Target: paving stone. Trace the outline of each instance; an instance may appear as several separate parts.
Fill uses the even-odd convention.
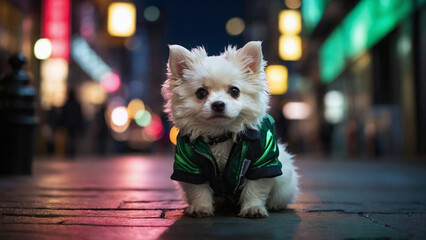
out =
[[[364,214],[364,216],[370,219],[374,222],[400,231],[410,235],[410,239],[414,240],[419,239],[417,240],[422,240],[426,239],[426,222],[425,224],[426,217],[426,213],[418,214],[378,214],[372,213],[374,214]]]
[[[161,227],[168,226],[172,225],[175,221],[170,219],[154,218],[143,218],[111,217],[95,217],[81,216],[71,217],[67,216],[51,217],[47,217],[43,216],[39,217],[15,216],[0,216],[0,224],[34,224],[38,225],[49,224],[72,225],[80,225],[103,226],[116,226],[139,227]]]
[[[187,217],[183,217],[176,221],[161,237],[161,239],[235,239],[235,235],[240,239],[288,239],[292,238],[297,239],[367,239],[365,238],[378,239],[405,238],[409,236],[408,234],[388,228],[382,225],[374,224],[369,220],[357,214],[345,214],[333,212],[317,213],[305,213],[287,211],[283,213],[271,213],[268,219],[243,219],[227,215],[223,216],[217,216],[213,218],[195,219]]]
[[[34,201],[30,200],[24,201],[16,201],[0,202],[0,208],[23,208],[54,209],[98,209],[114,209],[118,208],[121,204],[121,200],[105,200],[101,199],[93,200],[73,198],[69,199],[59,198],[61,199],[51,199],[43,201]]]
[[[426,205],[417,203],[379,203],[381,202],[373,203],[356,203],[334,202],[320,202],[308,203],[298,202],[298,203],[290,205],[291,207],[300,211],[311,212],[316,212],[335,211],[349,213],[407,213],[426,213]]]
[[[360,215],[356,214],[350,214],[331,212],[318,212],[316,213],[299,213],[299,217],[302,219],[294,235],[293,235],[295,239],[407,239],[410,235],[406,233],[390,228],[380,224],[376,224]]]
[[[160,218],[164,212],[161,210],[93,210],[62,210],[40,209],[27,209],[7,208],[0,210],[1,215],[8,216],[13,216],[20,217],[18,216],[37,217],[67,217],[101,217],[124,218],[124,217],[131,218]]]
[[[166,210],[175,209],[180,209],[184,208],[188,206],[185,201],[152,201],[150,202],[126,202],[120,206],[120,209],[168,209]]]
[[[292,237],[301,221],[301,218],[294,212],[289,212],[287,213],[272,213],[269,218],[259,219],[246,219],[237,217],[237,213],[220,213],[215,216],[216,217],[196,219],[189,217],[184,217],[178,216],[182,213],[177,214],[178,219],[159,239],[247,239],[287,239]]]
[[[46,239],[118,239],[153,240],[158,238],[164,232],[169,228],[167,227],[125,227],[103,226],[79,225],[47,225],[25,224],[0,224],[0,239]]]

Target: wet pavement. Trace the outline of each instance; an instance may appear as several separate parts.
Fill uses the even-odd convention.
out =
[[[237,217],[237,212],[217,212],[215,217],[200,219],[183,216],[183,208],[187,205],[181,199],[175,185],[169,178],[172,167],[172,157],[144,155],[101,158],[80,158],[76,160],[44,159],[35,159],[32,177],[18,176],[0,176],[0,239],[263,239],[426,239],[426,165],[402,160],[368,160],[346,161],[335,159],[331,161],[317,160],[310,158],[297,158],[296,162],[301,176],[301,193],[296,202],[287,210],[270,214],[268,219],[245,219]]]

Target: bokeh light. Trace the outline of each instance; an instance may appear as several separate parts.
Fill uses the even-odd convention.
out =
[[[154,114],[153,113],[151,122],[145,129],[146,133],[153,138],[154,141],[158,140],[163,137],[164,133],[164,129],[162,124],[161,119],[158,115]]]
[[[300,36],[296,35],[281,35],[279,39],[279,55],[281,59],[289,61],[295,61],[300,59],[302,55],[302,41]]]
[[[301,120],[306,119],[310,116],[311,112],[311,108],[307,103],[303,102],[289,102],[284,105],[282,110],[285,117],[290,120]]]
[[[226,30],[229,35],[234,36],[240,35],[244,30],[245,29],[245,25],[244,21],[240,18],[239,17],[235,17],[228,20],[228,22],[226,24]]]
[[[325,107],[324,116],[327,121],[331,123],[338,123],[343,120],[345,111],[345,100],[344,96],[341,92],[333,90],[328,92],[327,92],[324,97],[324,103]]]
[[[103,88],[102,88],[98,82],[92,81],[85,81],[81,86],[81,91],[82,99],[86,102],[92,104],[101,104],[105,102],[107,97],[107,95]]]
[[[46,38],[42,38],[38,40],[37,40],[34,46],[34,54],[37,59],[43,60],[47,59],[51,56],[52,50],[52,45],[50,40]]]
[[[69,70],[69,66],[68,62],[64,59],[60,58],[51,58],[44,60],[41,64],[41,70],[40,74],[42,79],[40,88],[41,92],[41,104],[42,108],[46,110],[51,108],[52,106],[57,107],[62,107],[65,103],[67,96],[67,81]]]
[[[127,107],[128,112],[129,116],[129,118],[135,119],[136,115],[137,112],[141,110],[145,110],[145,106],[142,100],[137,98],[135,98],[130,101]]]
[[[135,120],[136,124],[142,127],[146,127],[147,126],[151,123],[152,117],[150,112],[146,110],[140,110],[136,112],[135,116]]]
[[[285,4],[288,8],[293,9],[298,9],[301,5],[301,0],[285,0]]]
[[[101,85],[104,90],[109,93],[112,93],[116,91],[120,88],[121,84],[121,80],[119,75],[116,73],[112,72],[108,72],[104,74],[101,79]]]
[[[144,17],[147,21],[154,22],[158,20],[160,16],[160,11],[158,7],[154,6],[149,6],[145,8],[144,13]]]
[[[120,106],[121,107],[117,107],[112,111],[111,116],[112,123],[117,126],[123,126],[127,124],[128,120],[128,113],[126,107]]]
[[[299,11],[295,10],[282,10],[279,15],[279,29],[282,34],[288,34],[292,35],[300,33],[302,28],[301,14]]]
[[[283,65],[270,65],[265,69],[265,73],[267,77],[267,80],[270,92],[273,95],[280,95],[285,94],[288,88],[288,69]]]
[[[114,2],[109,6],[108,11],[108,32],[113,36],[124,37],[128,37],[133,35],[135,31],[136,27],[136,8],[133,3],[123,2]]]

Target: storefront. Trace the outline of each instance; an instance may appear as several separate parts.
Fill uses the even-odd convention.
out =
[[[19,1],[0,1],[0,75],[5,73],[9,69],[7,61],[11,55],[18,52],[23,53],[26,57],[28,62],[24,68],[34,76],[36,69],[35,62],[33,61],[32,46],[39,31],[39,1],[21,0]]]
[[[406,155],[414,155],[426,152],[425,111],[426,102],[425,97],[425,69],[426,49],[426,10],[425,1],[401,1],[393,0],[381,1],[361,0],[341,19],[320,44],[318,50],[318,78],[325,89],[324,94],[324,105],[323,109],[326,121],[334,125],[332,148],[334,154],[354,156],[376,156],[401,154]]]

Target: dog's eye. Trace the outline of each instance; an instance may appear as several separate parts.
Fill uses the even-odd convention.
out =
[[[196,93],[196,97],[199,99],[204,99],[206,96],[207,98],[208,92],[207,90],[203,88],[199,88]]]
[[[240,90],[236,87],[232,87],[230,88],[228,93],[234,98],[238,98],[240,94]]]

